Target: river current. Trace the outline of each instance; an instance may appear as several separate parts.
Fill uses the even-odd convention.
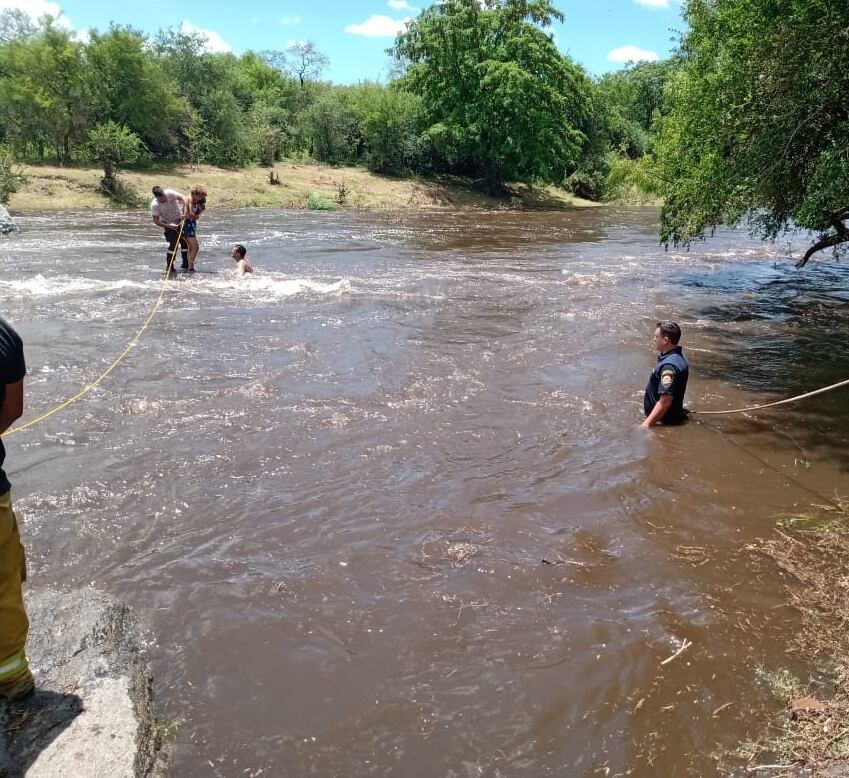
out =
[[[378,214],[211,210],[199,226],[201,273],[168,282],[162,307],[128,357],[86,399],[7,441],[7,467],[28,553],[31,583],[66,588],[92,583],[130,603],[146,626],[158,708],[164,720],[180,722],[172,749],[175,776],[715,775],[718,757],[761,728],[778,705],[760,678],[789,663],[784,641],[800,625],[782,597],[780,572],[745,548],[752,539],[770,534],[776,518],[849,492],[847,396],[839,392],[759,414],[699,417],[678,428],[638,429],[656,320],[676,319],[692,366],[688,402],[694,410],[733,408],[797,394],[849,377],[849,273],[844,265],[824,261],[796,271],[785,244],[765,245],[740,232],[724,232],[686,252],[659,248],[655,210],[598,208],[546,214],[505,212]],[[135,335],[159,292],[166,244],[145,213],[24,215],[21,233],[5,241],[0,311],[26,339],[28,419],[45,412],[96,378]],[[255,275],[236,277],[228,247],[245,242]]]

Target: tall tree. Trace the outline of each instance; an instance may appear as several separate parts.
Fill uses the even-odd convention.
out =
[[[302,88],[308,80],[317,80],[329,63],[328,57],[317,49],[313,41],[298,41],[287,47],[283,66],[297,78]]]
[[[578,160],[585,137],[577,127],[587,109],[589,82],[579,68],[560,54],[546,30],[553,21],[565,18],[549,0],[447,0],[430,6],[397,37],[394,48],[395,57],[406,62],[405,86],[421,97],[430,125],[427,134],[433,143],[450,155],[467,159],[484,177],[490,193],[499,193],[506,181],[528,181],[536,179],[559,183]]]
[[[37,33],[37,28],[28,14],[24,11],[18,8],[8,8],[0,12],[0,44],[7,43],[12,40],[30,37]]]
[[[113,122],[126,127],[135,132],[149,149],[160,154],[171,152],[176,142],[176,133],[185,104],[175,93],[175,84],[164,70],[159,59],[151,55],[144,34],[129,27],[112,26],[106,34],[92,30],[86,52],[90,90],[96,105],[96,118],[99,123]]]
[[[89,83],[87,79],[84,46],[71,38],[70,34],[56,25],[51,17],[45,16],[36,34],[15,38],[0,48],[0,122],[4,126],[6,137],[18,147],[34,144],[41,149],[51,146],[61,162],[71,161],[73,145],[83,143],[91,122]]]
[[[849,6],[827,0],[688,0],[684,10],[689,29],[681,45],[683,68],[670,82],[671,113],[663,122],[657,150],[665,203],[662,213],[661,239],[668,244],[688,243],[720,224],[735,225],[746,219],[755,233],[769,240],[796,226],[819,233],[798,264],[803,266],[815,252],[849,242],[849,104],[845,98],[849,87]]]
[[[665,85],[679,64],[676,58],[653,62],[641,62],[602,77],[598,84],[600,95],[607,108],[610,140],[613,148],[632,158],[637,158],[652,151],[654,123],[664,111],[664,97]]]

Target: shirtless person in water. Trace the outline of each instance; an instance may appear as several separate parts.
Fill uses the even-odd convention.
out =
[[[241,244],[234,244],[231,252],[231,256],[236,262],[236,268],[240,275],[254,272],[252,267],[246,258],[246,248]]]

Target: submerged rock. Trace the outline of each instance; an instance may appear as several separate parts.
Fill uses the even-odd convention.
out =
[[[27,650],[36,682],[36,693],[26,700],[14,703],[0,702],[0,775],[48,778],[71,776],[133,778],[164,775],[165,767],[152,710],[150,669],[140,656],[140,638],[137,622],[128,607],[91,588],[64,594],[46,590],[29,592],[26,601],[31,626]]]
[[[4,206],[0,205],[0,234],[8,234],[19,229],[16,223]]]

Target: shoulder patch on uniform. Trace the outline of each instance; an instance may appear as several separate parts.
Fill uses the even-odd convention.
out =
[[[674,381],[675,377],[675,371],[670,370],[666,370],[661,373],[660,379],[660,383],[662,387],[667,388],[671,387]]]

